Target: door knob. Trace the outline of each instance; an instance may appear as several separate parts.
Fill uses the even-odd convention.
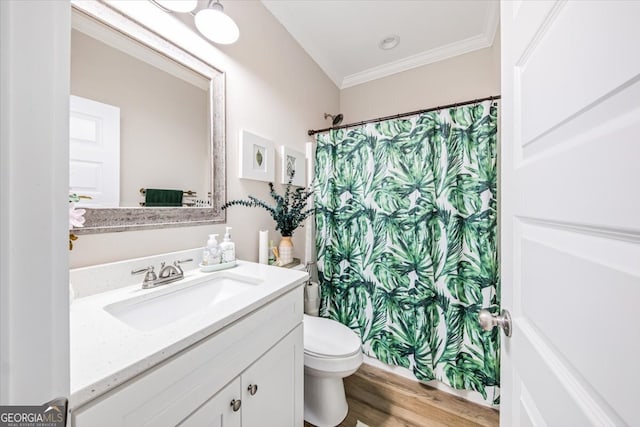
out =
[[[503,309],[499,315],[493,314],[484,308],[479,311],[478,319],[482,329],[486,331],[490,331],[497,326],[503,329],[504,332],[507,337],[511,337],[512,332],[511,323],[511,317],[508,311]]]
[[[250,384],[248,387],[249,394],[253,396],[254,395],[257,393],[258,387],[256,384]]]
[[[235,413],[236,412],[241,408],[241,400],[239,400],[233,399],[230,404],[230,405]]]

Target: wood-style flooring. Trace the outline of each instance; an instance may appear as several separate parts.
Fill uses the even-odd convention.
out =
[[[499,426],[499,414],[496,410],[473,403],[453,395],[368,365],[364,364],[353,376],[345,378],[345,390],[349,407],[349,413],[339,427],[355,427],[358,420],[372,427],[434,427]],[[306,422],[304,427],[315,427]]]

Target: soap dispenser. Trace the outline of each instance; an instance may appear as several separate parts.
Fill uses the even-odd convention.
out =
[[[235,262],[236,258],[235,257],[235,243],[231,241],[230,233],[231,227],[226,227],[226,231],[223,242],[219,244],[220,248],[222,261],[224,263]]]
[[[206,248],[203,255],[203,265],[213,265],[221,263],[221,248],[217,240],[218,234],[210,234],[209,237]]]

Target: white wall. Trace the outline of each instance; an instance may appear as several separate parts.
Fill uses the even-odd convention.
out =
[[[274,141],[278,147],[283,144],[304,152],[304,142],[312,140],[307,135],[307,129],[324,127],[326,123],[323,116],[324,111],[338,111],[339,91],[331,81],[267,10],[258,1],[225,2],[225,11],[236,20],[241,32],[238,42],[229,46],[216,46],[201,39],[193,32],[171,31],[166,36],[226,73],[227,127],[227,200],[243,198],[250,194],[270,201],[267,183],[238,179],[238,136],[241,129],[246,129]],[[70,267],[76,267],[203,246],[210,232],[224,233],[224,225],[86,235],[82,235],[74,244],[70,257]],[[274,222],[264,209],[233,207],[227,213],[228,225],[233,227],[232,235],[236,245],[237,256],[242,259],[257,261],[258,230],[267,228],[277,245],[280,235],[274,231]],[[155,31],[166,32],[166,21],[170,20],[175,24],[176,18],[160,11],[147,2],[115,2],[118,6]],[[305,231],[299,229],[294,235],[294,256],[304,258]],[[182,18],[185,25],[192,27],[193,18],[187,14]],[[276,177],[280,175],[278,162]]]
[[[21,404],[40,405],[56,397],[69,396],[69,362],[68,235],[68,134],[69,112],[69,39],[70,17],[67,4],[63,2],[5,1],[0,2],[0,142],[0,404]]]

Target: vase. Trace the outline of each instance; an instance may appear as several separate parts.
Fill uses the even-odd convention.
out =
[[[283,236],[279,244],[280,265],[283,266],[292,262],[293,260],[293,245],[291,236]]]

